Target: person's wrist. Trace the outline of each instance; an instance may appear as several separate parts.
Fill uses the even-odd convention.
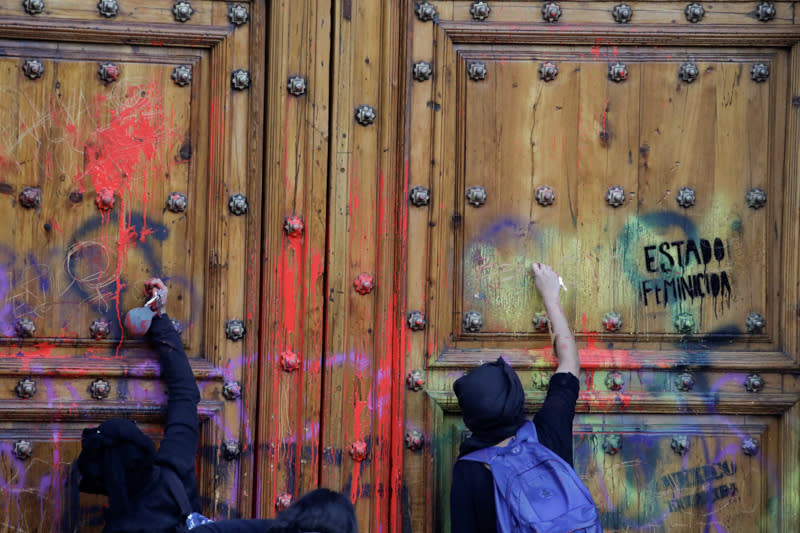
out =
[[[557,292],[555,293],[546,293],[542,294],[542,298],[545,305],[548,306],[552,305],[554,306],[560,304],[560,300]]]

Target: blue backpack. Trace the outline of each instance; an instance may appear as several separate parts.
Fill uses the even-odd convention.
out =
[[[573,468],[551,450],[539,443],[533,421],[527,421],[519,430],[506,447],[489,447],[464,455],[461,459],[489,464],[494,481],[498,533],[554,533],[569,532],[602,533],[602,527],[592,496]]]

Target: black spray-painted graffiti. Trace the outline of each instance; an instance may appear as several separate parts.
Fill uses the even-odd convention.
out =
[[[666,274],[658,278],[641,280],[639,295],[645,306],[652,302],[666,306],[671,301],[676,302],[708,296],[717,297],[727,297],[729,303],[732,292],[730,275],[725,270],[710,273],[705,270],[713,258],[719,265],[725,258],[725,245],[719,237],[711,240],[701,238],[673,241],[665,241],[657,245],[650,245],[643,248],[646,272]],[[702,273],[687,273],[687,269],[694,266],[704,268]]]
[[[722,499],[735,496],[738,491],[735,483],[724,483],[715,487],[711,487],[712,483],[726,476],[733,476],[736,472],[736,463],[726,461],[717,463],[704,465],[691,469],[672,473],[662,477],[659,481],[659,485],[666,489],[681,489],[694,487],[708,484],[707,489],[691,494],[673,499],[668,503],[669,511],[673,512],[693,507],[706,505]]]

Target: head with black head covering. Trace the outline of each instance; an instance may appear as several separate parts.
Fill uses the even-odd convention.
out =
[[[143,433],[133,421],[125,419],[112,419],[96,427],[84,429],[82,435],[82,450],[74,465],[80,478],[78,487],[81,492],[107,495],[110,500],[106,520],[121,516],[130,510],[131,501],[143,490],[152,477],[155,454],[155,447],[153,441]]]
[[[276,516],[276,530],[321,533],[358,533],[358,525],[353,505],[343,494],[322,488],[308,492],[289,507]]]
[[[495,361],[483,364],[455,381],[453,388],[458,400],[465,424],[473,435],[461,445],[461,454],[493,445],[515,434],[525,422],[524,401],[524,390],[517,374],[501,357]]]

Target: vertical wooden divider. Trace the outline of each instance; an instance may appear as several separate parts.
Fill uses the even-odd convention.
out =
[[[255,477],[256,516],[267,517],[275,515],[277,498],[285,493],[296,497],[318,486],[321,408],[323,311],[325,302],[323,293],[327,207],[328,114],[331,28],[329,0],[317,0],[305,2],[276,1],[270,3],[268,16],[269,34],[264,90],[267,119],[265,123],[264,210],[261,214],[263,241],[259,364],[258,420],[258,444]],[[307,86],[305,94],[293,95],[286,90],[289,76],[303,76]],[[294,219],[299,226],[289,233],[283,228]],[[298,363],[296,368],[291,367],[295,356]]]
[[[332,152],[330,156],[326,325],[323,427],[322,485],[344,491],[354,502],[362,531],[399,530],[402,465],[402,405],[404,361],[397,348],[404,333],[401,316],[405,297],[399,292],[404,285],[400,242],[404,239],[407,186],[401,172],[402,121],[399,113],[405,76],[403,28],[411,9],[400,9],[401,2],[370,2],[358,0],[335,3],[332,99]],[[377,116],[373,124],[362,125],[355,120],[356,109],[362,105],[372,106]],[[373,276],[373,291],[363,295],[355,290],[354,281],[362,273]],[[353,453],[362,444],[366,444],[366,458]]]

